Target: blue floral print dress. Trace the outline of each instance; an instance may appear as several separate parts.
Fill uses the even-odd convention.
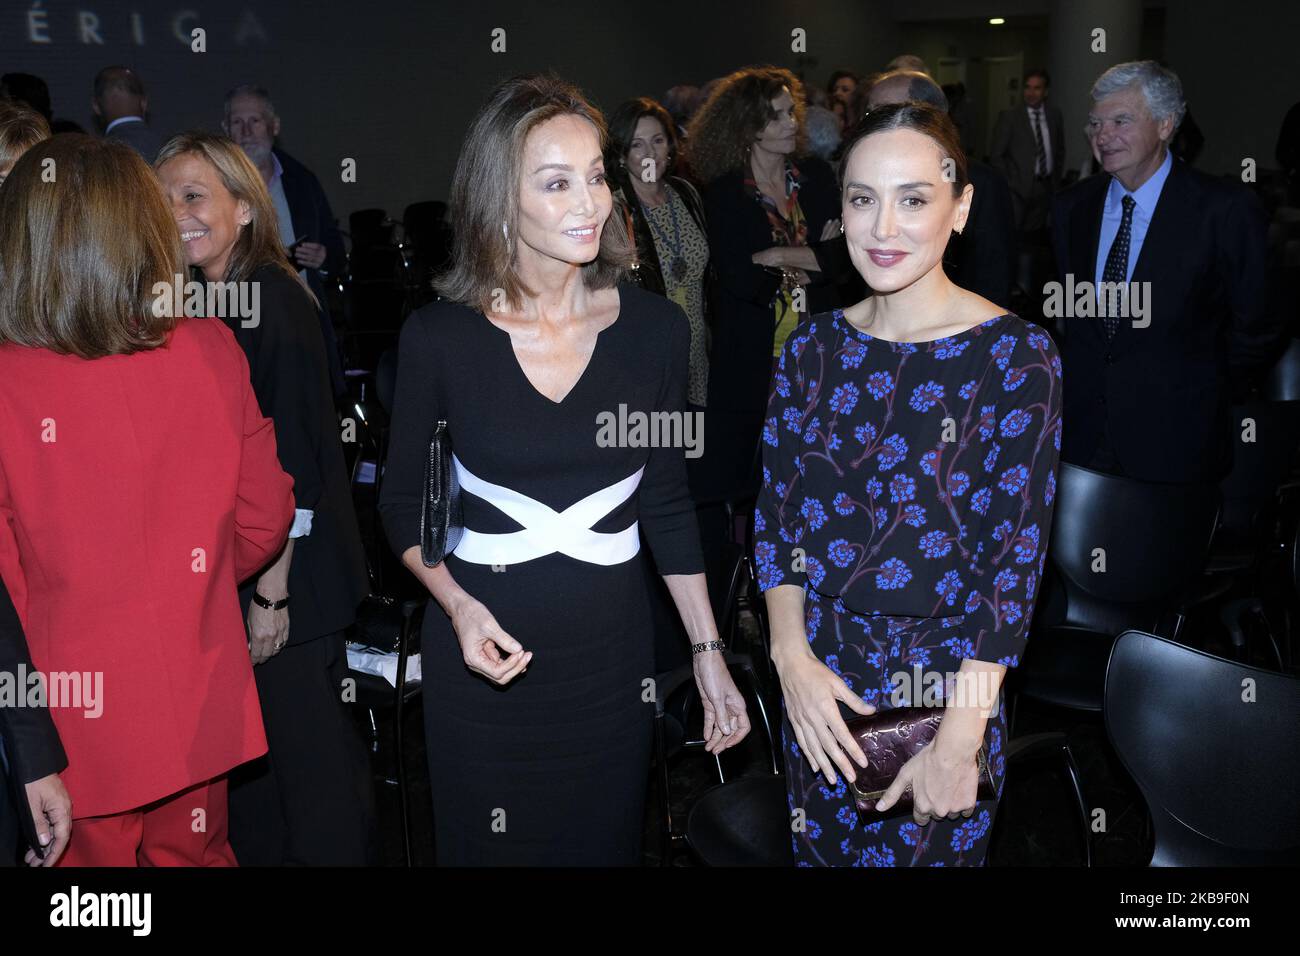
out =
[[[1061,364],[1055,344],[1043,329],[1012,314],[1001,315],[953,336],[919,344],[879,340],[855,328],[837,310],[812,316],[791,334],[778,361],[763,432],[763,483],[755,513],[756,559],[761,590],[790,583],[804,588],[806,632],[812,652],[876,709],[943,704],[964,658],[1016,666],[1021,659],[1046,557],[1060,448]],[[863,827],[841,773],[833,790],[808,764],[783,713],[782,732],[795,858],[799,865],[909,866],[982,865],[997,801],[981,801],[971,818],[916,825],[909,814]],[[987,726],[984,743],[999,795],[1005,771],[1006,722],[1001,700]]]

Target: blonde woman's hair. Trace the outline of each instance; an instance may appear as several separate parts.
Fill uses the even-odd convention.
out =
[[[155,171],[167,162],[185,155],[196,155],[207,161],[217,172],[225,189],[238,201],[243,201],[248,205],[250,220],[239,232],[227,264],[226,274],[220,279],[227,282],[247,281],[256,270],[265,265],[273,265],[295,278],[319,308],[319,303],[289,259],[281,240],[275,207],[261,175],[239,145],[227,137],[197,130],[176,134],[162,146],[154,163]]]

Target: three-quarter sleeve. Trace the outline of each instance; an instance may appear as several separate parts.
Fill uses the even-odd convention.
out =
[[[638,491],[638,519],[660,575],[703,573],[704,565],[694,505],[688,490],[685,454],[692,449],[669,446],[652,447]],[[655,413],[668,413],[668,420],[679,417],[683,422],[683,436],[698,443],[705,441],[698,414],[688,411],[686,386],[689,360],[689,325],[684,312],[676,304],[669,304],[667,345],[662,381],[656,403]]]
[[[961,630],[967,644],[964,656],[1012,667],[1019,665],[1028,637],[1028,630],[1046,559],[1056,488],[1056,476],[1060,452],[1061,404],[1061,363],[1054,343],[1042,328],[1029,324],[1022,339],[995,352],[997,371],[990,396],[997,409],[993,436],[984,460],[981,486],[973,493],[972,506],[981,516],[980,531],[969,567],[968,587]]]
[[[805,418],[815,402],[815,394],[810,402],[807,380],[800,366],[800,357],[809,342],[804,328],[797,328],[787,339],[779,356],[777,371],[773,376],[762,434],[762,481],[754,513],[755,551],[759,588],[763,591],[784,584],[805,585],[807,578],[804,563],[796,552],[805,534],[799,461]]]
[[[420,525],[426,456],[439,413],[434,346],[427,326],[428,316],[421,310],[412,314],[404,324],[399,338],[397,374],[387,462],[384,466],[379,508],[389,543],[399,558],[409,549],[420,544]],[[448,424],[454,442],[456,424]]]
[[[231,337],[230,345],[240,364],[239,379],[243,393],[243,436],[234,514],[235,534],[234,562],[237,581],[241,582],[260,569],[281,550],[294,517],[293,479],[282,467],[278,458],[275,429],[272,421],[263,415],[251,383],[246,358]]]

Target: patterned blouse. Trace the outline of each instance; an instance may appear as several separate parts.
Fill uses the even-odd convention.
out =
[[[1008,313],[950,337],[922,343],[894,343],[860,332],[837,311],[815,315],[794,330],[781,354],[763,432],[763,483],[755,515],[756,551],[761,590],[794,583],[840,602],[851,614],[913,617],[959,617],[959,656],[1017,666],[1046,557],[1060,448],[1061,362],[1055,345],[1045,330]]]
[[[703,295],[704,279],[710,256],[707,238],[687,208],[683,199],[671,185],[664,184],[669,200],[656,207],[642,206],[653,236],[664,282],[666,296],[680,306],[687,315],[690,329],[688,384],[688,401],[693,405],[705,407],[707,400],[708,366],[708,347]],[[681,262],[682,275],[678,277],[673,268],[675,262]]]
[[[743,187],[762,208],[772,229],[772,245],[791,246],[807,246],[807,223],[798,201],[800,187],[802,182],[798,168],[787,159],[784,179],[786,198],[785,208],[781,208],[768,196],[760,190],[751,169],[743,181]],[[794,305],[793,296],[794,286],[783,281],[773,300],[775,327],[773,357],[779,356],[788,337],[801,318]]]

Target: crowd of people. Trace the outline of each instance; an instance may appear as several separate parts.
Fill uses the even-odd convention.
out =
[[[792,832],[799,865],[981,865],[998,802],[977,797],[982,753],[1000,791],[1007,738],[1002,681],[1023,659],[1046,562],[1059,461],[1148,482],[1218,481],[1231,465],[1230,401],[1246,393],[1284,347],[1288,320],[1272,287],[1263,208],[1246,187],[1202,174],[1172,150],[1187,108],[1177,75],[1151,60],[1116,65],[1095,80],[1087,130],[1095,171],[1066,188],[1064,128],[1044,69],[1024,74],[1024,104],[999,116],[985,163],[972,156],[962,88],[941,86],[917,57],[902,56],[868,77],[840,70],[816,90],[782,67],[747,67],[707,84],[629,100],[605,115],[573,85],[551,74],[512,78],[493,90],[464,137],[449,197],[454,250],[431,301],[404,320],[380,511],[389,545],[429,596],[421,638],[428,761],[440,864],[638,864],[650,750],[657,632],[666,615],[686,634],[710,754],[736,747],[751,731],[748,707],[725,663],[716,620],[738,516],[748,520],[783,704],[780,741],[790,808],[818,823]],[[94,80],[99,136],[51,130],[48,102],[7,74],[0,133],[0,670],[103,676],[102,715],[76,706],[0,707],[13,806],[0,806],[6,857],[29,808],[38,830],[29,865],[374,864],[375,817],[366,757],[345,703],[346,636],[369,585],[335,411],[347,388],[324,283],[345,273],[346,251],[320,182],[275,143],[281,121],[265,88],[238,86],[224,100],[223,133],[156,134],[138,75],[112,66]],[[845,719],[901,705],[892,676],[919,666],[978,684],[975,700],[944,694],[940,734],[901,769],[878,809],[913,794],[910,812],[862,824],[848,784],[866,760]],[[1049,324],[1028,313],[1045,279],[1157,286],[1144,325],[1119,312]],[[430,443],[440,423],[452,439],[465,533],[432,565],[422,550]],[[703,425],[702,455],[678,442],[596,440],[596,422],[608,412]],[[255,290],[255,310],[177,311],[157,294],[181,274],[211,289]]]

